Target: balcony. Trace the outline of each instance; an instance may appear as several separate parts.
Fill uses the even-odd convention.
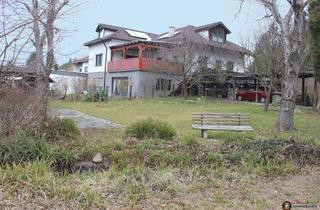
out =
[[[175,64],[172,64],[159,60],[147,58],[142,58],[138,57],[136,58],[132,58],[117,60],[115,60],[108,62],[108,72],[111,73],[121,72],[136,71],[161,72],[166,72],[179,75],[181,71],[180,70],[179,65]]]

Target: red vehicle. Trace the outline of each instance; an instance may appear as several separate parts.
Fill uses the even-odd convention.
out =
[[[264,90],[261,90],[261,89],[257,91],[253,89],[248,89],[250,90],[237,90],[236,93],[236,99],[239,101],[244,101],[242,100],[251,101],[256,101],[256,97],[257,97],[259,102],[264,103],[266,102],[267,96]]]

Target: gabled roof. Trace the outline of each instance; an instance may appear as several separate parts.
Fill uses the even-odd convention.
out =
[[[162,38],[160,37],[163,37],[163,34],[158,37],[157,39],[158,41],[175,42],[193,42],[211,46],[214,47],[224,49],[235,51],[242,53],[248,54],[250,52],[244,48],[229,41],[222,43],[217,42],[206,39],[198,33],[198,32],[202,30],[206,30],[206,28],[210,28],[214,25],[216,26],[214,27],[221,25],[218,23],[214,24],[209,24],[212,26],[207,25],[198,27],[192,26],[190,25],[185,27],[176,29],[176,31],[180,31],[177,33],[170,37]]]
[[[74,64],[84,63],[89,61],[89,56],[85,56],[87,57],[77,58],[73,60],[72,61],[73,65]]]
[[[113,31],[114,33],[107,36],[95,39],[88,42],[83,45],[88,46],[89,46],[93,44],[96,44],[113,39],[121,40],[126,41],[142,40],[146,40],[146,38],[142,37],[138,37],[134,34],[140,34],[138,33],[146,34],[146,37],[150,37],[152,39],[158,36],[158,35],[151,33],[138,30],[132,29],[116,26],[111,25],[103,24],[100,23],[97,27],[95,31],[100,32],[105,29],[108,30]],[[133,32],[138,32],[136,33]]]
[[[117,26],[105,24],[99,23],[96,29],[96,32],[98,32],[102,30],[103,29],[105,29],[116,32],[116,31],[127,30],[139,32],[144,33],[148,35],[152,38],[154,38],[158,36],[157,34],[152,33],[139,30],[133,29],[128,28],[124,27]]]
[[[221,22],[216,22],[214,23],[208,24],[200,26],[194,26],[190,25],[180,28],[175,29],[174,35],[170,37],[168,36],[168,32],[158,35],[152,33],[121,27],[111,25],[103,24],[99,24],[96,29],[97,32],[101,32],[104,29],[109,30],[114,32],[113,34],[100,38],[95,39],[84,44],[85,46],[89,46],[95,44],[107,41],[112,39],[116,39],[131,42],[139,40],[152,41],[157,42],[161,41],[162,42],[173,42],[177,43],[185,41],[196,42],[214,47],[216,47],[235,51],[248,54],[250,52],[244,48],[229,41],[227,41],[224,43],[220,43],[213,41],[208,40],[201,36],[198,32],[218,27],[223,27],[227,34],[229,34],[232,32]],[[149,36],[152,40],[149,40],[133,36],[128,32],[133,31],[144,33]]]

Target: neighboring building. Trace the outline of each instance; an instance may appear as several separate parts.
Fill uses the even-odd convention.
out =
[[[130,29],[114,26],[103,24],[99,24],[96,29],[97,34],[97,38],[84,44],[84,45],[89,47],[89,63],[88,68],[88,86],[89,90],[102,89],[104,84],[104,72],[109,70],[107,68],[107,64],[111,59],[111,52],[110,47],[121,44],[136,40],[145,40],[154,38],[158,35]]]
[[[159,64],[162,58],[158,54],[157,49],[170,44],[177,44],[186,41],[201,43],[211,48],[205,52],[199,52],[199,56],[207,58],[207,67],[219,66],[219,68],[232,72],[244,72],[244,57],[247,52],[245,49],[227,40],[227,35],[231,33],[229,29],[221,22],[218,22],[198,27],[188,26],[177,29],[170,27],[169,31],[160,35],[125,28],[102,24],[99,24],[96,30],[99,37],[84,44],[89,47],[89,55],[88,72],[89,82],[88,87],[91,91],[97,88],[103,88],[104,83],[108,87],[109,95],[116,96],[127,97],[131,94],[132,97],[156,96],[167,95],[174,91],[178,88],[179,84],[178,80],[173,79],[166,71],[155,71],[152,64]],[[145,55],[145,51],[154,52],[150,57]],[[168,71],[174,70],[169,68]]]
[[[89,56],[85,57],[77,59],[77,58],[72,61],[72,70],[73,72],[88,73],[89,57],[87,57]]]
[[[50,85],[50,90],[57,92],[55,93],[61,96],[65,96],[71,94],[77,94],[82,93],[82,92],[87,90],[87,77],[88,77],[87,73],[79,72],[75,71],[75,72],[61,70],[57,71],[51,71],[50,78],[53,82]]]

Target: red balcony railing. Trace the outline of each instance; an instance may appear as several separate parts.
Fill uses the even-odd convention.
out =
[[[127,59],[112,61],[108,62],[108,72],[113,73],[117,72],[136,71],[149,71],[154,72],[167,71],[171,73],[177,74],[181,74],[180,73],[181,68],[176,64],[171,64],[167,62],[160,60],[145,58],[129,58],[131,59]]]

